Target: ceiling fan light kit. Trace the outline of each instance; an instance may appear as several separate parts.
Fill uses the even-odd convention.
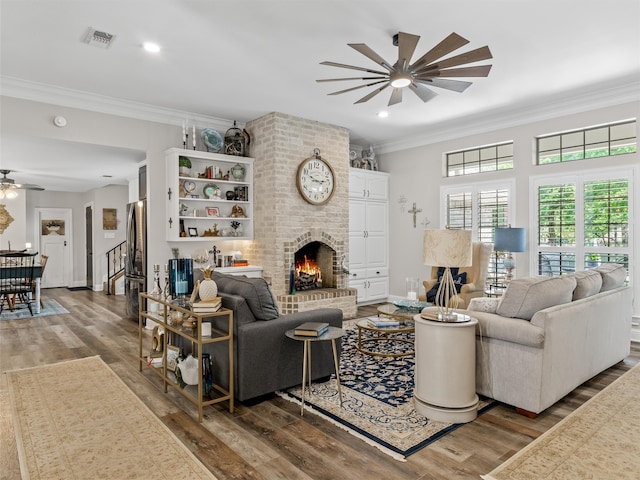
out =
[[[16,190],[20,189],[29,190],[39,190],[41,191],[45,189],[37,185],[27,184],[18,184],[12,179],[7,177],[8,174],[12,172],[12,170],[4,169],[0,169],[0,174],[4,175],[0,180],[0,199],[13,199],[17,197],[18,193]]]
[[[437,95],[429,86],[463,93],[473,82],[448,79],[452,77],[487,77],[492,65],[464,67],[459,66],[493,58],[490,49],[486,46],[447,58],[442,58],[470,42],[458,34],[452,33],[413,63],[410,62],[421,37],[399,31],[393,38],[393,44],[398,47],[398,60],[392,65],[366,45],[362,43],[347,44],[385,69],[379,70],[326,61],[320,63],[323,65],[365,72],[368,76],[322,79],[316,82],[351,81],[357,80],[366,82],[361,85],[329,93],[329,95],[337,95],[368,87],[377,86],[376,88],[354,103],[365,103],[391,85],[392,91],[388,104],[390,106],[401,102],[403,89],[408,88],[425,103]]]

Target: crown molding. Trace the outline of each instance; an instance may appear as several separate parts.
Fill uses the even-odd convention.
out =
[[[473,135],[480,134],[520,125],[613,106],[628,103],[640,101],[640,82],[636,74],[629,83],[609,88],[601,88],[596,91],[592,90],[580,92],[572,91],[572,95],[562,94],[547,97],[542,101],[516,104],[475,115],[468,116],[463,122],[459,119],[441,123],[433,127],[426,127],[429,133],[374,146],[378,153],[390,153]]]
[[[58,87],[0,75],[0,93],[4,96],[86,110],[147,121],[180,126],[186,119],[198,126],[210,127],[223,132],[233,124],[233,120],[197,114],[190,112],[169,109],[85,92],[77,90]],[[238,122],[241,129],[245,126]]]

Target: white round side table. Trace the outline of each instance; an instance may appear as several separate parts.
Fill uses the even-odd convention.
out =
[[[416,411],[432,420],[454,423],[464,423],[472,421],[477,417],[478,397],[475,391],[475,368],[476,364],[475,351],[475,337],[477,320],[469,317],[463,322],[443,322],[426,319],[419,314],[414,317],[415,327],[415,377],[414,404]]]

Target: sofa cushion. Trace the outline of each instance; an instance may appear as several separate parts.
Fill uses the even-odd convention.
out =
[[[572,273],[568,275],[574,277],[577,283],[572,298],[573,301],[591,296],[600,292],[602,285],[602,277],[600,273],[594,270],[585,270]]]
[[[219,291],[240,296],[245,299],[254,316],[258,320],[271,320],[279,317],[279,311],[277,304],[269,287],[264,279],[233,275],[227,275],[214,272],[211,277],[216,281]]]
[[[594,270],[600,273],[602,277],[602,286],[600,290],[602,292],[621,287],[626,279],[627,273],[625,268],[622,264],[608,263],[595,268]]]
[[[502,316],[530,320],[537,311],[556,305],[571,302],[577,279],[565,275],[557,277],[547,277],[541,276],[520,278],[511,281],[503,295],[496,311],[497,314]]]

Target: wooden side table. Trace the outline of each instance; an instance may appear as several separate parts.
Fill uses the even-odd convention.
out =
[[[340,405],[342,408],[342,394],[339,373],[339,367],[336,344],[336,340],[345,335],[345,331],[339,327],[329,326],[328,331],[318,337],[300,336],[295,334],[293,329],[285,331],[285,335],[289,338],[303,342],[303,369],[302,378],[301,401],[301,417],[304,412],[304,405],[305,389],[307,381],[307,371],[308,375],[309,396],[311,394],[311,342],[331,341],[332,345],[336,378],[339,396]]]
[[[430,419],[452,423],[465,423],[476,419],[479,399],[475,392],[476,388],[475,368],[476,364],[475,351],[475,337],[477,320],[467,316],[467,321],[457,323],[443,322],[425,319],[419,314],[414,317],[415,327],[415,381],[414,402],[416,411]]]

